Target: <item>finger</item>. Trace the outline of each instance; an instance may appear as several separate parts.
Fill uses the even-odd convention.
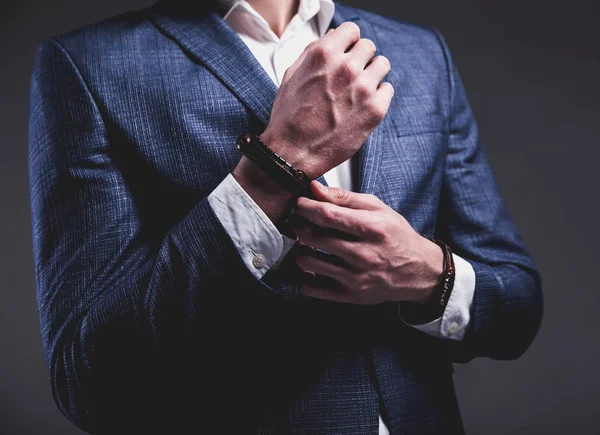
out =
[[[372,83],[374,88],[377,88],[378,86],[390,71],[391,67],[390,61],[384,56],[378,56],[372,59],[372,62],[364,69],[368,76],[368,80]]]
[[[281,86],[289,80],[302,63],[306,57],[310,47],[317,41],[313,41],[315,42],[309,44],[301,54],[297,60],[292,63],[285,72],[282,81]]]
[[[285,72],[282,81],[281,85],[287,82],[293,75],[303,62],[306,57],[310,51],[311,48],[319,42],[319,40],[314,40],[307,45],[304,49],[300,56],[292,63]],[[334,30],[335,29],[329,29],[328,33]]]
[[[320,41],[318,40],[314,40],[307,45],[304,50],[296,61],[291,65],[287,69],[282,80],[282,83],[287,82],[302,63],[307,55],[310,49]],[[328,35],[336,29],[330,28],[326,33],[323,38]]]
[[[319,248],[312,247],[312,246],[299,242],[299,246],[295,253],[295,257],[306,256],[314,257],[316,258],[337,265],[341,267],[347,267],[347,263],[342,259],[323,250]]]
[[[332,228],[360,238],[364,238],[369,235],[368,226],[370,212],[365,210],[356,210],[339,206],[335,204],[327,202],[313,200],[305,197],[301,197],[297,199],[296,208],[296,213],[300,216],[310,220],[316,224],[328,228]]]
[[[373,41],[365,38],[362,38],[354,45],[348,53],[349,56],[351,56],[351,61],[356,64],[357,69],[363,70],[369,62],[373,57],[376,52],[376,47]]]
[[[299,250],[296,255],[296,263],[303,271],[325,276],[333,279],[345,285],[350,285],[352,272],[342,264],[343,263],[331,255],[317,251],[303,250]]]
[[[322,39],[327,45],[337,51],[341,48],[344,53],[351,48],[360,38],[360,29],[358,25],[352,21],[348,21],[343,23],[332,32],[325,35]]]
[[[324,201],[344,207],[361,210],[376,210],[385,207],[385,204],[375,196],[370,194],[355,193],[343,188],[325,186],[317,180],[313,180],[311,184],[311,190],[315,198],[320,201]]]
[[[387,113],[388,110],[395,92],[393,86],[388,81],[380,83],[374,96],[374,104],[382,110],[382,113]]]
[[[293,213],[288,219],[288,223],[294,232],[301,231],[314,233],[314,237],[318,237],[336,239],[349,242],[355,242],[360,240],[360,238],[346,232],[331,228],[319,226],[310,220],[301,216],[297,213]]]
[[[327,252],[333,256],[340,259],[351,268],[357,268],[364,263],[358,254],[359,250],[357,243],[348,239],[333,235],[325,228],[320,227],[307,220],[302,219],[305,223],[296,222],[292,223],[292,228],[298,238],[299,243],[314,248]]]

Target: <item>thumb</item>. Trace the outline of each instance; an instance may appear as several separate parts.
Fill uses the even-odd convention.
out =
[[[306,56],[305,53],[307,52],[303,52],[299,58],[291,65],[288,68],[285,72],[282,81],[281,85],[286,84],[284,83],[288,82],[300,65]]]
[[[291,78],[293,74],[298,68],[305,58],[309,50],[314,44],[318,42],[318,39],[308,44],[303,51],[300,56],[286,71],[282,80],[282,84],[286,82]],[[323,37],[328,35],[336,29],[330,28]]]
[[[306,57],[310,48],[319,41],[315,40],[307,45],[304,50],[296,61],[290,65],[284,74],[282,81],[282,85],[290,79],[302,63]]]
[[[384,204],[374,195],[358,193],[349,191],[349,190],[338,187],[329,187],[325,186],[317,180],[313,180],[311,183],[311,190],[316,200],[335,204],[339,206],[361,210],[375,210],[381,208]]]
[[[282,81],[282,85],[288,81],[290,80],[294,73],[299,67],[301,65],[307,54],[307,50],[305,49],[304,51],[296,61],[291,65],[288,68],[284,74]]]

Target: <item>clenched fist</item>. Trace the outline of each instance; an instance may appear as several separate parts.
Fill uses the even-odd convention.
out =
[[[387,112],[394,92],[392,85],[382,81],[390,70],[390,62],[383,56],[373,57],[376,51],[375,43],[368,39],[360,39],[360,28],[354,22],[345,22],[319,40],[308,45],[300,57],[287,70],[275,100],[270,120],[265,131],[261,136],[262,140],[293,165],[304,170],[311,178],[316,178],[349,158],[358,151],[369,135],[381,121]]]

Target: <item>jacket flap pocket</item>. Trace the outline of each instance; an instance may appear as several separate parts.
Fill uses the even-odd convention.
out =
[[[396,127],[398,137],[418,135],[428,133],[435,133],[446,134],[447,130],[447,124],[445,118],[438,114],[424,114],[421,116],[412,116],[408,117],[404,116],[395,116],[392,120]]]

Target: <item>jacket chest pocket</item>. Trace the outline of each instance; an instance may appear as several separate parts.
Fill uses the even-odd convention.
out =
[[[447,151],[446,121],[440,115],[424,114],[418,117],[404,117],[394,116],[391,120],[397,133],[381,146],[381,164],[378,176],[376,194],[381,200],[397,212],[403,215],[415,229],[425,235],[432,235],[434,231]]]

